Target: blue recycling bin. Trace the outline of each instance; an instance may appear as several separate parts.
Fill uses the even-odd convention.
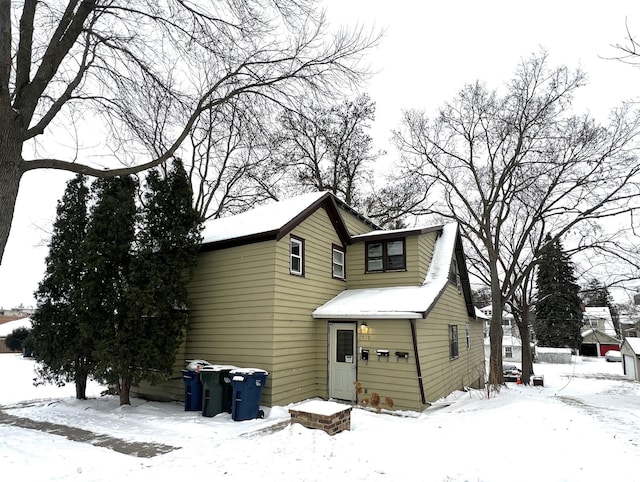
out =
[[[231,382],[233,398],[232,401],[232,419],[235,421],[249,420],[257,418],[261,418],[265,415],[260,409],[260,397],[268,375],[267,371],[261,369],[251,368],[239,368],[229,372]]]
[[[232,388],[230,382],[229,373],[238,367],[229,365],[208,365],[202,367],[200,371],[200,378],[203,390],[202,395],[202,415],[208,417],[212,417],[224,411],[231,412]]]
[[[185,401],[185,411],[202,411],[202,403],[203,389],[199,373],[203,366],[207,366],[211,364],[203,360],[189,360],[186,368],[182,370],[182,374],[184,385],[185,393],[184,397]]]

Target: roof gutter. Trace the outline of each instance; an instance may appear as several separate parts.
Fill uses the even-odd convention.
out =
[[[414,352],[414,356],[415,360],[418,379],[418,382],[422,404],[425,405],[427,404],[424,387],[419,356],[418,346],[417,342],[416,325],[416,319],[409,319]]]

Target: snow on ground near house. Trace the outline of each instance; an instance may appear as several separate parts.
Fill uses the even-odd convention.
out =
[[[94,383],[88,388],[89,401],[75,401],[73,387],[32,386],[34,362],[13,354],[1,354],[0,359],[0,403],[8,414],[74,426],[132,441],[150,441],[182,448],[153,458],[139,458],[46,433],[0,424],[0,472],[3,480],[72,481],[154,480],[375,481],[404,480],[439,481],[608,481],[614,473],[628,480],[640,480],[640,383],[623,379],[621,364],[576,357],[573,365],[536,364],[537,375],[544,375],[544,387],[525,387],[512,383],[488,400],[484,391],[460,393],[422,413],[405,413],[401,416],[371,413],[358,408],[352,411],[352,430],[333,436],[295,424],[278,431],[259,430],[289,418],[286,406],[266,409],[266,419],[234,422],[227,413],[209,419],[193,412],[184,412],[182,404],[149,402],[134,399],[132,406],[119,407],[115,396],[99,397],[102,387]]]

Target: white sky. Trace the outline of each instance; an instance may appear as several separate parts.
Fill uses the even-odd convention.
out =
[[[632,31],[640,38],[640,3],[635,0],[611,0],[606,2],[542,0],[531,2],[461,0],[436,2],[361,0],[325,0],[330,21],[335,24],[351,25],[357,22],[386,29],[386,35],[380,47],[371,53],[369,60],[376,73],[365,88],[377,105],[377,119],[372,133],[379,147],[390,151],[386,161],[393,161],[393,153],[388,144],[391,129],[397,127],[402,109],[419,108],[431,113],[454,96],[464,83],[481,79],[491,87],[498,87],[510,78],[520,58],[527,57],[544,47],[549,53],[552,64],[583,68],[589,74],[590,84],[575,98],[579,111],[587,110],[600,119],[623,100],[640,96],[640,70],[603,58],[616,55],[611,44],[624,43],[626,18]],[[47,230],[54,218],[56,201],[61,197],[70,174],[55,172],[29,172],[23,178],[9,241],[0,270],[0,308],[9,308],[22,304],[29,306],[34,304],[32,295],[43,275]]]

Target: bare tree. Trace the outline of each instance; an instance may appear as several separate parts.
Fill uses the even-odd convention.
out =
[[[270,110],[268,105],[238,98],[219,109],[209,111],[202,115],[189,136],[191,157],[189,174],[195,191],[195,205],[203,220],[220,217],[225,212],[235,213],[243,211],[267,199],[277,198],[278,192],[276,186],[284,174],[274,159],[269,124]]]
[[[626,33],[625,43],[616,43],[614,47],[620,54],[612,58],[622,62],[627,63],[636,67],[640,67],[640,43],[637,38],[637,37],[632,33],[627,20],[625,23]]]
[[[507,301],[511,301],[536,266],[541,235],[551,233],[553,242],[584,222],[629,211],[640,191],[637,181],[640,166],[634,153],[635,140],[639,132],[638,115],[625,106],[612,112],[609,126],[600,126],[587,116],[569,116],[574,91],[585,84],[585,75],[580,71],[570,71],[567,67],[549,68],[546,53],[522,61],[502,96],[479,83],[466,86],[432,121],[420,112],[405,112],[402,128],[395,136],[396,144],[405,157],[405,174],[432,186],[428,197],[433,203],[421,212],[458,221],[467,240],[471,256],[477,260],[476,271],[484,271],[491,288],[492,316],[490,327],[491,348],[489,382],[495,386],[502,383],[502,337],[501,314]]]
[[[382,153],[374,149],[373,140],[367,131],[375,115],[375,104],[365,93],[352,100],[347,100],[331,106],[323,106],[315,102],[303,102],[297,110],[285,110],[280,118],[281,129],[278,136],[278,142],[281,146],[280,155],[282,165],[290,170],[292,181],[303,190],[331,191],[350,205],[358,207],[363,197],[363,187],[369,184],[372,165]]]
[[[130,174],[158,165],[175,155],[202,114],[214,110],[240,96],[253,96],[281,104],[305,91],[333,92],[362,76],[358,62],[367,49],[379,40],[360,29],[328,35],[324,14],[317,12],[315,0],[266,0],[259,2],[211,1],[93,0],[12,1],[0,0],[0,261],[9,233],[22,174],[35,169],[58,169],[100,177]],[[54,154],[25,159],[22,153],[53,143],[64,127],[79,119],[92,122],[91,134],[101,134],[100,150],[91,153],[104,159],[99,166],[80,151],[61,156]]]

